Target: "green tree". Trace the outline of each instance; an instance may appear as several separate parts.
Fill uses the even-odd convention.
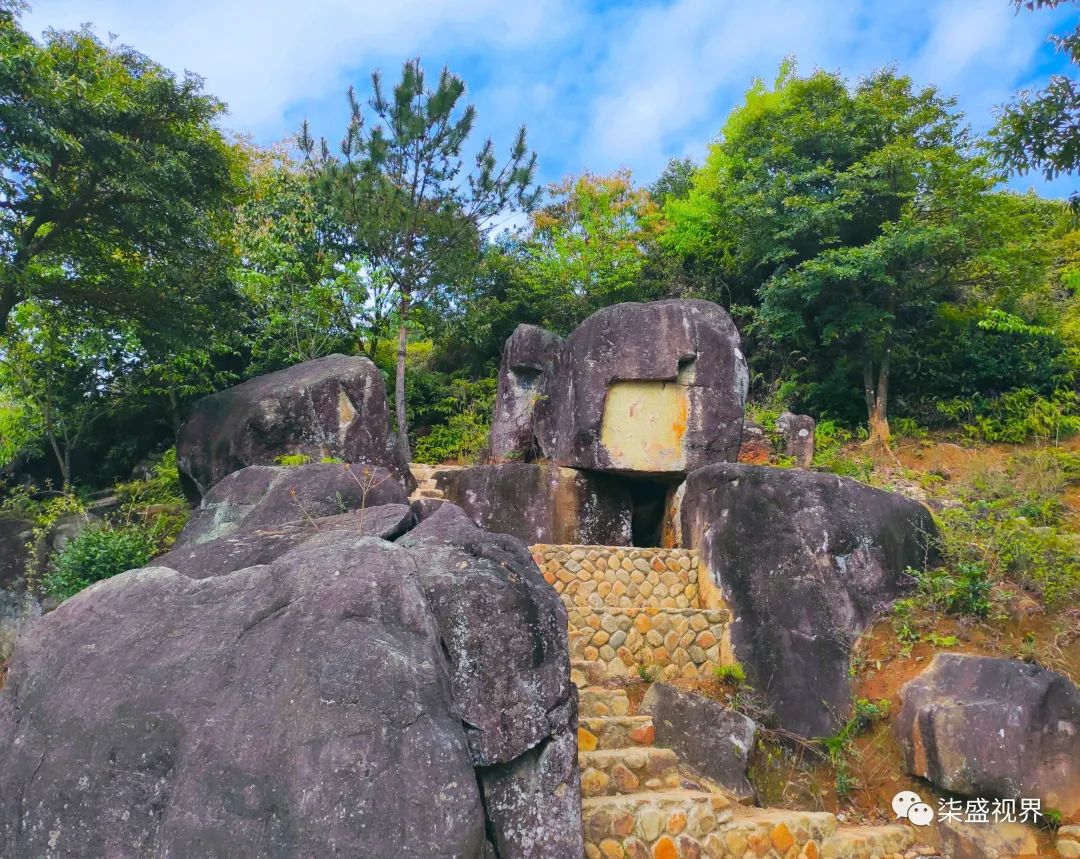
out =
[[[608,304],[640,298],[641,278],[659,231],[659,212],[648,191],[634,186],[629,170],[624,169],[607,176],[598,176],[587,173],[552,185],[549,191],[551,201],[533,214],[531,235],[525,246],[528,285],[546,309],[543,323],[565,334],[590,313]]]
[[[896,359],[911,352],[920,330],[939,303],[953,293],[955,266],[969,255],[977,234],[978,202],[994,182],[984,162],[970,153],[970,140],[953,103],[930,88],[915,92],[909,79],[889,70],[874,73],[850,89],[839,75],[820,72],[801,78],[785,63],[773,89],[758,81],[728,120],[687,198],[670,200],[665,210],[672,226],[664,241],[682,252],[710,259],[723,270],[734,301],[755,304],[752,327],[778,344],[780,353],[812,391],[838,387],[848,390],[852,376],[858,377],[873,440],[888,441],[888,391]]]
[[[1070,75],[1054,74],[1044,89],[1034,92],[1026,91],[1020,92],[1015,101],[1002,109],[998,122],[991,135],[991,145],[1005,167],[1022,175],[1032,170],[1040,170],[1047,179],[1074,172],[1080,164],[1080,86]],[[1051,36],[1051,40],[1059,51],[1067,55],[1073,65],[1080,65],[1080,24],[1065,36]],[[1064,0],[1010,0],[1018,11],[1057,8]],[[1080,203],[1074,191],[1073,206]]]
[[[460,106],[466,84],[444,67],[434,88],[429,87],[418,59],[405,63],[400,81],[387,96],[379,72],[372,74],[373,96],[368,103],[378,122],[368,127],[354,91],[349,91],[351,119],[338,156],[332,156],[324,140],[318,153],[305,123],[299,143],[320,174],[319,186],[327,195],[342,226],[343,244],[383,276],[395,292],[399,330],[395,378],[395,401],[398,446],[402,456],[409,457],[405,377],[409,322],[414,305],[435,302],[440,291],[478,265],[483,238],[497,218],[513,208],[530,209],[537,197],[533,185],[536,159],[527,149],[525,127],[520,128],[507,161],[500,168],[490,138],[481,148],[470,171],[463,171],[462,151],[476,123],[474,106]]]
[[[213,125],[224,105],[202,92],[202,82],[192,75],[178,81],[172,73],[128,47],[103,44],[89,32],[48,32],[40,44],[22,30],[9,2],[0,11],[0,337],[8,332],[14,307],[32,298],[87,312],[108,312],[160,328],[180,328],[213,287],[222,287],[216,238],[223,232],[236,177],[233,154]]]

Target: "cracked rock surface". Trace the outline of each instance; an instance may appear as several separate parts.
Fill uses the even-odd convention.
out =
[[[408,506],[387,504],[358,511],[248,531],[183,547],[147,566],[96,584],[43,618],[19,643],[0,700],[0,856],[392,856],[406,859],[581,856],[580,790],[576,765],[576,696],[570,683],[564,609],[519,541],[479,530],[453,505],[443,504],[418,526]]]

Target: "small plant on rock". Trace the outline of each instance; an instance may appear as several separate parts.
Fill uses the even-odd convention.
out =
[[[283,454],[273,458],[276,465],[287,467],[298,467],[312,463],[312,458],[305,454]]]
[[[660,674],[660,667],[656,665],[640,663],[636,667],[637,673],[640,679],[647,683],[654,683]]]
[[[720,666],[714,669],[714,675],[720,683],[729,686],[737,687],[746,683],[746,675],[742,665],[736,662],[729,665]]]

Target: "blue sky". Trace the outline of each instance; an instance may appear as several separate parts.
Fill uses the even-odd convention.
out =
[[[295,131],[304,117],[334,144],[340,136],[347,115],[343,91],[352,82],[366,95],[370,70],[380,67],[390,81],[405,58],[419,55],[432,75],[445,63],[465,78],[478,112],[478,130],[505,152],[519,123],[527,124],[544,182],[586,169],[602,173],[626,165],[642,183],[651,181],[671,156],[699,159],[755,75],[771,80],[784,56],[795,56],[802,71],[820,67],[854,77],[887,64],[959,98],[959,105],[977,131],[992,124],[994,108],[1022,88],[1034,88],[1068,65],[1046,42],[1049,32],[1069,29],[1079,14],[1076,5],[1049,12],[1016,14],[1008,0],[640,0],[633,2],[560,0],[306,0],[37,0],[23,24],[36,35],[45,27],[72,28],[90,22],[101,37],[110,33],[177,71],[190,70],[205,77],[207,89],[230,104],[226,126],[267,144]],[[1073,176],[1049,183],[1032,175],[1012,180],[1011,187],[1065,197],[1077,186]]]

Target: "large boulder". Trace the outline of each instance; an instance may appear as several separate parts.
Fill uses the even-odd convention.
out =
[[[446,498],[460,506],[474,523],[488,531],[515,536],[526,543],[625,545],[631,544],[633,503],[630,490],[615,477],[536,463],[505,463],[434,472],[436,485]]]
[[[280,526],[290,522],[303,521],[386,504],[408,504],[407,494],[388,469],[362,464],[314,463],[296,467],[274,466],[249,466],[226,476],[205,495],[174,544],[177,549],[211,541],[236,534]]]
[[[759,690],[766,695],[783,727],[806,736],[830,736],[850,713],[850,652],[859,634],[870,624],[876,613],[915,586],[907,568],[921,569],[935,560],[933,517],[923,506],[904,497],[829,474],[737,464],[718,464],[695,471],[687,480],[681,507],[683,540],[700,551],[704,565],[733,611],[732,641],[736,655]]]
[[[497,393],[490,436],[490,454],[494,462],[515,461],[529,461],[535,457],[537,449],[532,426],[533,410],[543,393],[563,341],[560,337],[534,325],[520,324],[504,344],[499,372]]]
[[[740,799],[753,799],[754,791],[746,775],[758,725],[751,719],[704,696],[684,692],[666,683],[652,683],[639,708],[639,713],[651,715],[655,732],[655,741],[658,746],[672,749],[702,775],[721,785]]]
[[[698,300],[666,300],[647,303],[626,303],[610,306],[591,315],[567,338],[534,411],[533,428],[544,457],[557,465],[591,470],[681,475],[711,462],[736,460],[739,448],[748,373],[737,330],[728,313],[715,303]]]
[[[200,400],[177,435],[177,462],[186,493],[196,501],[225,476],[248,465],[271,464],[281,455],[305,455],[314,460],[331,457],[351,463],[362,461],[394,469],[404,475],[408,465],[398,461],[389,433],[389,417],[384,382],[379,370],[368,358],[331,355],[255,378]]]
[[[970,797],[1039,798],[1043,807],[1059,809],[1067,819],[1080,820],[1080,688],[1058,673],[1016,660],[959,654],[937,654],[927,669],[901,689],[901,711],[893,727],[904,752],[907,770],[950,792]]]
[[[257,566],[218,563],[219,574],[197,579],[161,565],[135,570],[94,585],[43,618],[20,642],[0,698],[0,856],[379,856],[477,859],[581,856],[580,795],[575,766],[576,697],[569,678],[564,609],[518,541],[481,532],[454,505],[444,504],[397,544],[316,518],[306,533]],[[232,536],[198,545],[226,553]]]

